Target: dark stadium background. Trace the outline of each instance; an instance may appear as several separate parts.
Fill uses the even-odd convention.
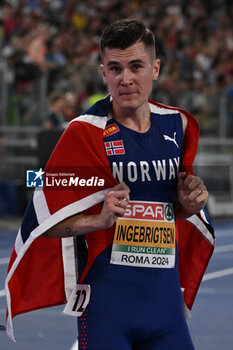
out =
[[[232,350],[233,297],[233,159],[233,5],[231,0],[163,0],[125,1],[113,0],[87,1],[61,0],[9,0],[0,2],[0,277],[0,325],[5,323],[4,282],[8,261],[26,204],[33,191],[26,187],[26,170],[43,168],[58,139],[69,121],[78,115],[107,92],[103,84],[99,66],[101,62],[98,50],[98,43],[101,32],[109,23],[122,18],[142,19],[155,32],[157,56],[161,61],[161,71],[159,79],[154,85],[151,97],[159,102],[186,109],[196,117],[201,127],[200,144],[194,171],[204,178],[210,193],[208,209],[216,229],[217,246],[196,301],[189,324],[197,350]],[[62,307],[38,311],[15,318],[16,344],[11,343],[1,330],[0,334],[0,348],[4,350],[71,349],[76,337],[76,320],[62,314]]]

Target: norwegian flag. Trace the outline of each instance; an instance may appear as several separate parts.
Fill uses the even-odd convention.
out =
[[[66,302],[76,282],[74,245],[73,238],[47,238],[42,236],[47,230],[63,220],[80,212],[95,215],[101,211],[101,202],[104,200],[106,193],[118,183],[113,177],[103,142],[103,131],[106,126],[110,104],[110,95],[106,98],[98,102],[85,113],[71,122],[58,143],[46,167],[61,167],[79,166],[79,171],[87,177],[96,176],[104,180],[104,186],[100,188],[88,188],[82,187],[75,191],[67,190],[60,190],[36,189],[25,213],[22,224],[19,230],[9,264],[5,287],[7,303],[7,334],[14,341],[13,325],[12,320],[14,316],[30,311],[61,304]],[[215,243],[213,229],[204,217],[199,215],[194,215],[186,220],[178,220],[177,224],[179,260],[179,267],[181,287],[184,288],[184,300],[187,307],[191,309],[200,284],[210,258],[213,252]],[[185,135],[182,163],[182,169],[190,173],[197,148],[199,131],[196,121],[190,114],[182,110],[188,118],[188,124]],[[169,107],[150,101],[151,111],[155,110],[169,113]],[[118,144],[111,148],[115,151],[125,147],[120,139]]]
[[[106,153],[108,156],[117,155],[121,155],[125,154],[124,143],[123,145],[123,140],[116,140],[118,141],[114,141],[104,142],[105,146]]]
[[[46,188],[36,188],[32,197],[28,204],[11,256],[5,286],[7,305],[7,319],[6,330],[9,337],[15,342],[12,320],[16,315],[35,310],[65,303],[77,282],[78,276],[76,276],[74,242],[73,238],[47,238],[42,236],[47,230],[68,217],[84,211],[89,214],[88,209],[91,208],[91,214],[98,214],[101,210],[100,202],[104,200],[107,191],[119,183],[113,178],[109,163],[105,153],[103,142],[103,130],[106,124],[106,118],[95,116],[96,126],[89,122],[90,115],[86,115],[72,121],[60,139],[47,164],[44,172],[56,172],[60,169],[76,169],[80,177],[90,178],[94,176],[104,180],[104,186],[99,188],[83,186],[75,190],[56,188],[52,189]],[[75,152],[70,152],[75,148]]]

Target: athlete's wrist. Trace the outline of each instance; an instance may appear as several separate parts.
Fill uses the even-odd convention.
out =
[[[96,214],[98,215],[79,215],[76,220],[73,227],[74,227],[74,231],[78,234],[76,235],[83,234],[95,231],[102,229],[102,225],[103,226],[100,219],[100,214]]]
[[[101,220],[101,215],[99,214],[95,215],[85,215],[84,221],[85,220],[86,227],[89,231],[87,232],[91,232],[103,229],[103,224]]]
[[[175,206],[176,218],[183,219],[185,219],[193,215],[193,213],[188,212],[181,203],[177,202],[176,202]]]

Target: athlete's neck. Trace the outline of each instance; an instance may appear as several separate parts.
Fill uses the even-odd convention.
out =
[[[151,117],[149,105],[147,105],[149,104],[142,106],[136,110],[132,108],[126,109],[127,108],[121,109],[114,105],[111,106],[111,114],[113,118],[114,119],[121,124],[126,127],[138,132],[143,133],[147,132],[149,129],[151,125]]]

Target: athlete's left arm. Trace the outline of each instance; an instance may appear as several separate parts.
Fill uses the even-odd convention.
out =
[[[200,210],[204,208],[207,202],[208,196],[208,192],[205,185],[203,181],[200,177],[193,175],[189,175],[185,172],[180,172],[178,175],[177,187],[176,202],[176,213],[177,217],[184,219],[200,212]],[[185,133],[187,126],[188,121],[185,115],[181,113],[181,115],[183,126],[183,132]]]

